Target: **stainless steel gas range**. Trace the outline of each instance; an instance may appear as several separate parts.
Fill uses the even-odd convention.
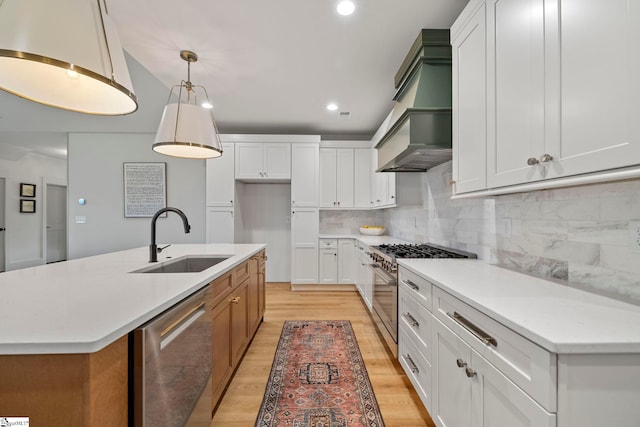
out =
[[[478,258],[475,254],[436,245],[430,244],[396,244],[375,246],[371,247],[370,256],[373,261],[370,267],[374,270],[373,303],[374,320],[393,354],[397,357],[398,311],[398,288],[397,259],[408,258]]]

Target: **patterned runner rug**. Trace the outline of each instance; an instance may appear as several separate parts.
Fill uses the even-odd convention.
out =
[[[260,427],[288,426],[293,427],[353,427],[357,426],[380,427],[384,425],[350,321],[286,321],[283,327],[260,411],[255,426]]]

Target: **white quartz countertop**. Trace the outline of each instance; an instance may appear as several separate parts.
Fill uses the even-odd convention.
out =
[[[89,353],[98,351],[164,311],[263,249],[264,244],[181,244],[169,246],[158,255],[159,262],[188,255],[218,255],[229,258],[199,273],[144,274],[131,272],[148,266],[148,247],[134,249],[8,272],[0,274],[0,354],[28,354]]]
[[[441,259],[418,260],[406,259],[397,261],[401,267],[405,267],[417,274],[424,277],[437,286],[542,347],[554,353],[640,353],[640,307],[635,305],[587,292],[565,285],[519,273],[477,260]]]
[[[383,244],[404,244],[409,242],[402,240],[389,236],[384,235],[380,236],[375,236],[359,234],[320,234],[319,237],[321,239],[354,239],[359,241],[363,244],[367,246],[377,246]]]

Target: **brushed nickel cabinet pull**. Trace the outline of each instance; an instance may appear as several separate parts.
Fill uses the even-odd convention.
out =
[[[459,368],[462,368],[467,366],[467,362],[465,362],[462,358],[461,360],[460,358],[456,360],[456,363]]]
[[[403,315],[410,321],[411,326],[418,328],[416,327],[419,327],[419,322],[408,312]]]
[[[531,166],[535,165],[539,163],[538,159],[535,158],[535,157],[531,157],[527,159],[527,165]]]
[[[540,162],[545,163],[547,163],[553,160],[553,157],[551,155],[547,154],[543,154],[540,159]]]
[[[406,353],[405,358],[409,365],[410,363],[410,369],[413,373],[418,374],[419,374],[419,370],[418,368],[413,361],[410,355]]]
[[[477,374],[478,373],[474,370],[468,367],[466,367],[465,370],[466,376],[470,378],[475,377]]]
[[[447,315],[477,338],[487,346],[491,345],[492,346],[497,347],[497,340],[485,332],[460,314],[456,312],[453,313],[447,312]]]
[[[236,298],[232,298],[230,301],[231,303],[238,304],[240,300],[240,297],[234,297]]]
[[[410,280],[406,279],[407,280],[402,280],[402,283],[406,284],[408,286],[412,289],[416,291],[418,291],[420,290],[419,286],[415,284],[415,283]]]

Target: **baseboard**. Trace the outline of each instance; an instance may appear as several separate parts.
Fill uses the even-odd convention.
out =
[[[329,285],[325,284],[291,284],[291,291],[336,291],[340,292],[344,291],[347,292],[358,291],[354,284],[345,284],[341,285],[337,284],[333,284]]]

